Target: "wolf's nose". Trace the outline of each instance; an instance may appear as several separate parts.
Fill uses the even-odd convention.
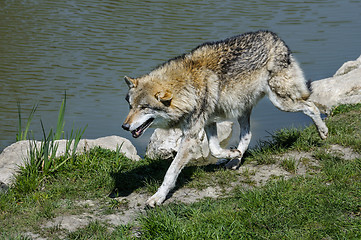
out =
[[[129,131],[130,127],[130,124],[123,124],[122,127],[124,130]]]

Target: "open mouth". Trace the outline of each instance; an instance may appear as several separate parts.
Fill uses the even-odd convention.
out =
[[[145,130],[151,125],[154,119],[155,118],[151,118],[149,119],[144,123],[136,129],[132,131],[131,132],[133,137],[136,138],[137,138],[142,135]]]

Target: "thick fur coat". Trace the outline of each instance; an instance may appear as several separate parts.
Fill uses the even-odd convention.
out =
[[[124,77],[129,87],[129,91],[126,98],[130,106],[130,111],[123,125],[124,130],[131,131],[133,137],[139,137],[149,126],[165,128],[180,127],[184,133],[179,151],[167,172],[163,183],[156,193],[146,203],[152,207],[163,202],[170,190],[174,187],[179,173],[192,157],[192,147],[196,142],[199,131],[204,128],[207,134],[211,154],[218,158],[239,159],[232,168],[237,168],[240,161],[249,144],[251,138],[250,125],[250,115],[253,107],[265,94],[278,109],[292,112],[301,111],[310,116],[318,129],[320,137],[325,139],[329,130],[321,119],[319,110],[313,103],[307,100],[310,93],[301,69],[285,43],[274,33],[267,31],[258,31],[235,36],[221,41],[205,43],[197,47],[188,53],[170,60],[158,67],[148,74],[138,78]],[[227,119],[237,119],[241,127],[240,142],[237,149],[230,150],[221,148],[217,136],[216,122]]]

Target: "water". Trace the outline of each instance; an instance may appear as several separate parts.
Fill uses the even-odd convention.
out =
[[[18,120],[17,109],[17,102],[21,102],[23,121],[27,117],[33,105],[38,102],[39,106],[31,126],[35,138],[41,139],[42,135],[40,123],[40,118],[47,129],[56,127],[57,115],[65,90],[67,94],[66,130],[88,126],[84,137],[95,138],[114,134],[130,138],[130,134],[121,129],[121,125],[128,111],[128,107],[124,99],[127,88],[123,80],[123,75],[136,76],[144,74],[168,59],[188,51],[206,41],[217,40],[245,32],[261,29],[268,29],[276,32],[285,40],[301,64],[307,78],[315,80],[331,76],[346,61],[356,59],[361,53],[361,2],[357,0],[342,1],[332,0],[290,1],[292,2],[259,0],[249,1],[230,0],[218,1],[211,0],[175,1],[117,1],[107,0],[103,1],[87,0],[82,1],[2,0],[0,4],[0,122],[0,150],[15,141]],[[262,100],[255,109],[252,116],[253,146],[259,139],[263,139],[276,129],[293,126],[302,126],[312,123],[307,117],[299,113],[284,113],[278,110],[267,100]],[[147,131],[143,137],[131,140],[136,146],[140,154],[144,153],[151,131]],[[231,144],[236,144],[234,136]]]

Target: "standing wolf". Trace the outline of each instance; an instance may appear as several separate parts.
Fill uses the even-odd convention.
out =
[[[131,132],[133,137],[138,138],[150,125],[161,128],[181,128],[183,135],[178,153],[166,173],[163,183],[155,194],[147,200],[147,205],[153,207],[162,203],[171,189],[175,186],[176,180],[180,172],[192,158],[192,150],[197,141],[199,131],[204,128],[208,137],[210,152],[215,158],[238,159],[238,164],[249,144],[251,138],[250,125],[250,116],[253,106],[266,94],[273,104],[278,108],[284,111],[294,112],[301,111],[312,118],[322,139],[327,138],[328,130],[321,118],[318,108],[311,102],[307,100],[310,94],[305,82],[302,71],[286,45],[276,34],[269,31],[258,31],[235,36],[222,41],[205,43],[195,48],[189,53],[170,60],[148,74],[138,78],[124,77],[129,89],[126,99],[130,106],[130,111],[122,127],[126,130]],[[240,135],[240,142],[237,148],[230,150],[221,148],[217,137],[216,121],[237,118],[241,128]]]

